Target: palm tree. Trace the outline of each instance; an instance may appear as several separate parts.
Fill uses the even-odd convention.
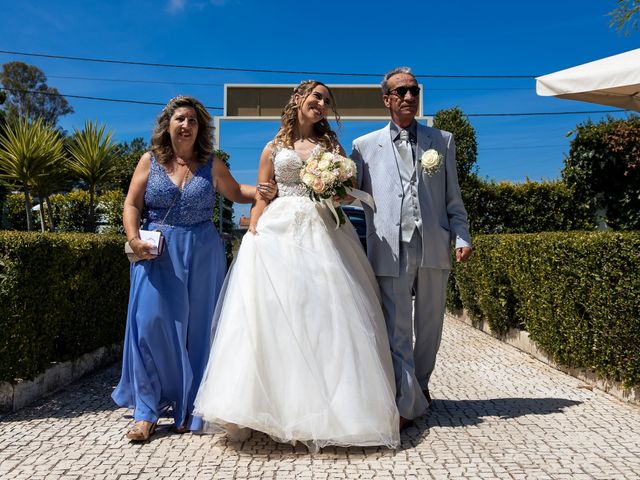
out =
[[[57,182],[61,175],[64,158],[64,152],[63,143],[57,130],[46,124],[39,118],[33,121],[25,117],[10,123],[4,128],[4,135],[0,137],[0,180],[9,187],[21,189],[25,196],[25,208],[27,220],[27,228],[30,232],[32,224],[30,192],[35,190],[40,197],[42,207],[43,200],[48,197],[52,184]],[[43,208],[40,208],[41,227],[43,231],[45,226]]]
[[[55,226],[52,207],[49,198],[51,193],[69,188],[68,181],[69,175],[63,155],[61,160],[50,166],[47,175],[40,175],[35,178],[33,184],[33,190],[38,194],[40,205],[39,209],[42,231],[44,231],[44,219],[43,212],[45,204],[51,231],[55,231]],[[62,147],[64,152],[64,141],[61,140]]]
[[[91,122],[86,122],[82,131],[75,130],[68,147],[70,154],[67,167],[88,187],[90,196],[89,211],[89,224],[94,226],[95,216],[95,201],[96,189],[99,184],[110,179],[115,169],[115,160],[118,153],[117,144],[112,141],[112,131],[105,131],[106,126]]]

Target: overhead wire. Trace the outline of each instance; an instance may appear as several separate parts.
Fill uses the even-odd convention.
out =
[[[89,81],[97,81],[123,83],[144,84],[174,85],[179,86],[186,86],[221,87],[225,85],[224,83],[180,82],[176,81],[143,80],[137,79],[127,79],[113,78],[93,77],[73,76],[63,75],[47,75],[47,78]],[[514,90],[531,90],[531,87],[511,87],[465,88],[446,88],[422,87],[426,91],[491,91]]]
[[[60,96],[72,98],[111,102],[137,104],[145,105],[162,106],[166,105],[166,102],[158,102],[100,97],[51,92],[47,92],[0,87],[0,89],[5,91],[38,95]],[[527,116],[543,116],[566,115],[598,114],[605,113],[623,113],[627,110],[588,110],[586,111],[552,112],[521,112],[499,113],[463,113],[464,116],[471,117],[504,117]],[[205,105],[205,108],[212,110],[223,110],[223,107]],[[424,116],[434,116],[436,113],[428,113]]]
[[[130,60],[118,60],[88,57],[81,57],[0,50],[0,54],[16,55],[56,59],[77,61],[172,68],[204,70],[231,71],[262,73],[278,73],[320,75],[381,77],[382,74],[355,72],[330,72],[240,68],[142,62]],[[516,112],[494,113],[464,113],[468,117],[500,117],[533,116],[580,115],[587,114],[622,113],[627,111],[618,109],[614,110],[602,110],[571,111],[563,112]],[[99,101],[144,105],[165,106],[166,102],[159,102],[59,93],[50,93],[1,87],[2,90],[22,93],[35,94],[61,95],[70,98]],[[95,77],[49,76],[53,78],[60,78],[99,81],[196,86],[222,86],[225,84],[211,83],[197,83],[123,79],[110,79]],[[428,78],[490,78],[494,79],[519,78],[535,79],[535,75],[456,75],[416,74],[415,77]],[[433,88],[427,90],[525,90],[529,88],[508,87],[504,88],[466,89],[443,89]],[[223,107],[215,106],[205,106],[212,110],[223,110]]]
[[[0,87],[0,90],[12,92],[32,94],[37,95],[60,96],[79,99],[85,99],[90,100],[111,102],[159,106],[165,106],[167,102],[157,102],[136,100],[101,97],[68,94],[57,92],[49,92],[28,90],[7,88],[5,87]],[[205,108],[212,110],[223,110],[223,107],[205,105]]]
[[[120,60],[89,57],[83,57],[12,51],[4,50],[0,50],[0,54],[14,55],[54,59],[99,63],[144,66],[149,67],[182,69],[258,73],[285,74],[308,75],[339,76],[366,77],[382,77],[384,73],[342,72],[312,71],[305,71],[251,68],[225,67],[199,65],[177,64],[146,62],[130,60]],[[518,78],[525,79],[533,79],[537,75],[513,75],[439,74],[415,74],[415,78],[473,78],[478,79],[482,78],[489,79],[507,78],[512,79]]]
[[[220,87],[225,85],[221,83],[206,83],[184,82],[149,80],[123,79],[113,78],[90,77],[59,75],[47,75],[48,78],[67,79],[73,80],[92,81],[114,82],[119,83],[148,84],[170,85],[193,86],[211,86]]]

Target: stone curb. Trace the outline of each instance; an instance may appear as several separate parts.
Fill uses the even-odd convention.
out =
[[[0,414],[18,410],[38,399],[66,386],[85,375],[114,362],[122,355],[122,344],[116,344],[109,347],[102,347],[92,352],[88,353],[73,361],[54,363],[43,373],[32,380],[25,380],[19,379],[15,382],[0,382]]]
[[[515,329],[510,329],[504,336],[492,332],[488,322],[484,320],[472,320],[466,311],[455,312],[447,311],[448,317],[471,326],[489,335],[524,352],[556,369],[586,382],[585,389],[594,387],[607,393],[622,401],[640,406],[640,388],[625,388],[621,383],[604,378],[593,371],[584,369],[571,368],[557,364],[549,354],[542,350],[530,339],[527,331]]]

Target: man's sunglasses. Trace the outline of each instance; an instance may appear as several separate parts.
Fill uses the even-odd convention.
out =
[[[420,92],[420,87],[418,86],[413,86],[409,87],[403,86],[401,86],[396,88],[389,91],[389,94],[394,94],[400,97],[400,98],[404,98],[405,97],[407,92],[410,92],[413,97],[415,97],[419,96]]]

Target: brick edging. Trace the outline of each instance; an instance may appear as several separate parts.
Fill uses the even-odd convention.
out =
[[[456,312],[447,311],[446,315],[450,318],[460,321],[481,331],[530,355],[554,368],[581,380],[609,394],[622,401],[635,404],[640,406],[640,387],[630,388],[623,387],[621,383],[607,379],[590,370],[567,367],[557,364],[549,354],[539,348],[535,342],[529,338],[528,332],[516,329],[509,329],[506,334],[500,335],[492,332],[487,321],[483,320],[471,320],[466,311]]]
[[[0,382],[0,412],[5,413],[17,410],[71,383],[85,375],[114,362],[122,355],[122,343],[107,347],[102,347],[92,352],[85,354],[76,360],[52,364],[46,371],[32,380],[23,380],[19,379],[15,382]]]

